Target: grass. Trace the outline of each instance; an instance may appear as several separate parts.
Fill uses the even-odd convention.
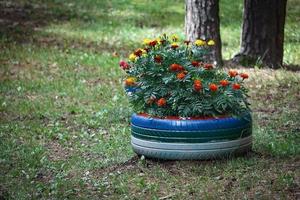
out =
[[[0,58],[0,199],[169,199],[268,199],[273,198],[296,199],[300,190],[299,153],[300,75],[298,71],[259,69],[239,69],[249,73],[251,78],[247,83],[250,91],[254,122],[254,142],[253,151],[246,156],[233,159],[213,161],[159,161],[139,158],[131,151],[129,119],[131,112],[122,87],[122,75],[117,62],[137,46],[144,37],[151,37],[164,32],[178,33],[183,38],[184,2],[177,0],[171,2],[159,0],[148,1],[144,0],[66,1],[49,0],[33,1],[18,0],[1,2]],[[241,1],[220,1],[221,31],[223,43],[224,58],[228,59],[238,51],[242,8]],[[297,15],[300,5],[296,0],[290,0],[288,4],[285,34],[285,53],[284,62],[289,65],[299,65],[299,15]]]

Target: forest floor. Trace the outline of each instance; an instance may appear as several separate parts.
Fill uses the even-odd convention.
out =
[[[260,69],[258,64],[253,68],[239,67],[239,71],[249,72],[250,78],[246,83],[250,90],[250,99],[254,122],[253,134],[254,138],[253,151],[243,157],[222,160],[200,161],[162,161],[147,159],[141,159],[134,154],[130,145],[130,128],[129,121],[131,113],[126,96],[122,88],[123,71],[119,70],[118,61],[127,56],[129,52],[137,48],[144,37],[154,37],[162,33],[177,33],[183,39],[184,5],[182,0],[167,1],[161,0],[113,0],[93,1],[67,0],[63,1],[49,0],[0,1],[0,199],[245,199],[300,199],[300,54],[300,3],[295,0],[288,1],[285,35],[285,67],[278,70]],[[228,59],[238,51],[241,25],[242,7],[241,1],[220,0],[221,29],[224,59]]]

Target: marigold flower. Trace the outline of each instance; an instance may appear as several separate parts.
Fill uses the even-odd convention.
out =
[[[200,62],[196,61],[192,61],[191,64],[195,67],[199,67],[200,66]]]
[[[133,62],[137,60],[137,56],[133,53],[129,55],[129,60]]]
[[[244,73],[241,73],[240,76],[244,79],[245,79],[249,78],[248,74]]]
[[[178,64],[175,63],[170,65],[170,70],[173,71],[180,71],[184,70],[184,67]]]
[[[230,77],[234,77],[238,75],[238,72],[235,70],[229,70],[229,73],[228,73]]]
[[[176,34],[172,34],[171,37],[172,41],[176,42],[176,40],[177,42],[179,38]]]
[[[215,45],[215,44],[214,40],[209,40],[207,43],[207,45],[211,46]]]
[[[134,77],[130,77],[125,80],[125,85],[128,86],[134,86],[136,83],[136,78]]]
[[[177,78],[181,80],[185,78],[186,74],[183,72],[177,74]]]
[[[166,99],[165,98],[161,98],[157,101],[157,105],[160,107],[162,107],[166,105]]]
[[[171,48],[175,49],[179,47],[179,45],[178,44],[174,42],[174,43],[171,44]]]
[[[222,80],[220,81],[220,85],[222,85],[224,87],[228,85],[229,85],[229,81],[227,80]]]
[[[205,65],[204,63],[204,68],[207,70],[213,69],[213,64],[207,63]]]
[[[140,57],[143,53],[142,49],[138,49],[134,52],[134,56],[135,55],[138,57]]]
[[[235,82],[232,86],[233,89],[235,90],[239,90],[240,88],[240,84],[236,83]]]
[[[162,56],[158,55],[154,56],[154,61],[157,63],[161,63],[162,61]]]
[[[124,70],[126,70],[130,68],[130,66],[127,62],[123,61],[120,61],[119,63],[120,67]]]
[[[195,41],[195,45],[198,46],[203,46],[207,43],[203,40],[199,39]]]
[[[214,92],[218,90],[218,86],[215,84],[210,84],[209,86],[210,90]]]
[[[193,86],[195,91],[200,91],[202,88],[202,84],[200,80],[196,80],[195,79],[194,84]]]
[[[152,47],[156,46],[158,42],[156,41],[158,40],[153,40],[149,42],[149,46],[153,46]]]
[[[148,44],[152,41],[150,39],[146,38],[143,40],[143,44],[146,45],[150,45]]]

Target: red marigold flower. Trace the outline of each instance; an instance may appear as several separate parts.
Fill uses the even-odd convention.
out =
[[[238,75],[238,72],[235,70],[229,70],[229,73],[228,73],[230,77],[234,77]]]
[[[177,78],[181,80],[185,78],[186,74],[183,72],[177,74]]]
[[[157,101],[157,105],[160,107],[162,107],[166,105],[166,99],[165,98],[161,98]]]
[[[224,88],[226,86],[229,85],[229,81],[227,80],[221,80],[220,83]]]
[[[175,63],[170,65],[170,70],[173,71],[180,71],[184,70],[184,67],[178,64]]]
[[[205,65],[204,63],[204,68],[207,70],[213,69],[213,64],[207,63]]]
[[[195,67],[199,67],[200,66],[200,62],[196,61],[192,61],[191,64]]]
[[[140,49],[139,49],[135,51],[134,54],[135,55],[139,57],[142,55],[143,51]]]
[[[244,73],[241,73],[240,76],[244,79],[245,79],[249,78],[248,74]]]
[[[235,82],[232,86],[233,89],[235,90],[239,90],[240,88],[240,84],[236,83]]]
[[[156,46],[157,42],[157,40],[151,40],[153,41],[149,42],[149,46],[153,46],[152,47]]]
[[[210,84],[209,86],[210,90],[214,92],[218,90],[218,86],[215,84]]]
[[[120,67],[124,70],[126,70],[130,68],[130,66],[127,62],[123,61],[120,61],[119,63]]]
[[[154,58],[154,61],[157,63],[161,63],[162,61],[162,56],[158,55],[157,54]]]
[[[196,91],[200,91],[202,88],[202,84],[200,80],[195,80],[194,83],[194,90]]]

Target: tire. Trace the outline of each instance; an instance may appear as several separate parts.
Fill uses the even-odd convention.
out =
[[[134,114],[131,120],[132,143],[133,149],[137,154],[153,158],[178,160],[187,159],[210,159],[232,155],[238,153],[243,153],[250,150],[252,145],[252,122],[250,114],[242,118],[226,118],[202,120],[175,120],[151,118]]]

